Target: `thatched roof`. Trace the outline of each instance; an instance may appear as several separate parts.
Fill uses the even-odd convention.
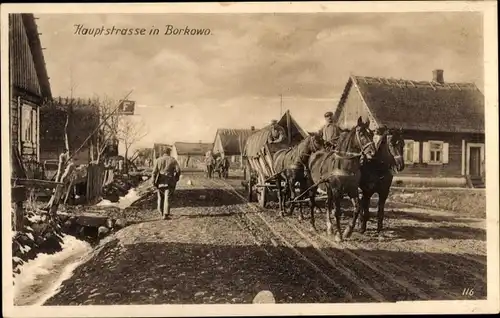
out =
[[[400,127],[410,130],[441,132],[484,133],[485,129],[484,107],[484,96],[473,83],[441,83],[433,81],[417,81],[357,76],[350,76],[345,89],[334,116],[334,120],[338,121],[344,105],[350,94],[360,94],[367,107],[378,125],[385,125],[389,127]],[[358,90],[350,89],[358,86]]]
[[[40,41],[38,29],[33,14],[9,14],[9,48],[11,76],[11,84],[15,87],[30,93],[43,99],[48,99],[52,98],[52,94],[44,58],[42,46]]]
[[[213,144],[211,143],[198,143],[180,142],[176,142],[175,141],[174,146],[178,155],[204,155],[210,150],[212,150]]]
[[[249,136],[256,132],[256,130],[246,129],[221,129],[223,128],[217,130],[214,142],[214,153],[220,152],[224,152],[225,155],[238,155],[242,154],[247,140]],[[218,139],[220,139],[220,146],[218,143]]]

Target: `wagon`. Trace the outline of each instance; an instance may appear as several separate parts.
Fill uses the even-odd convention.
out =
[[[287,138],[280,143],[268,143],[268,138],[271,132],[271,124],[257,131],[253,134],[249,136],[246,142],[243,155],[246,163],[246,179],[248,200],[251,201],[256,197],[261,207],[265,207],[267,202],[271,201],[271,197],[275,196],[276,192],[276,179],[281,171],[275,171],[273,165],[273,154],[280,150],[295,146],[308,136],[308,133],[303,130],[290,115],[288,110],[277,123],[284,128],[287,133]]]

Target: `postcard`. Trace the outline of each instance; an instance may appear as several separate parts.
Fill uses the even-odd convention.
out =
[[[130,317],[134,316],[327,315],[440,313],[494,313],[499,311],[498,116],[497,3],[492,1],[366,2],[173,3],[169,4],[2,4],[2,70],[2,74],[3,304],[5,317]]]

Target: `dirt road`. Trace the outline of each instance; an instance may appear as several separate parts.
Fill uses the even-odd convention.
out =
[[[460,218],[449,213],[405,207],[394,203],[387,204],[386,222],[386,239],[380,241],[374,233],[375,223],[369,223],[369,231],[364,235],[355,232],[350,240],[338,243],[325,234],[324,215],[317,213],[318,232],[310,231],[307,220],[300,223],[295,217],[279,218],[275,210],[265,210],[246,202],[239,186],[240,180],[207,180],[202,175],[190,174],[181,179],[175,200],[172,220],[158,220],[155,208],[156,198],[153,194],[138,207],[132,208],[147,221],[126,227],[108,239],[92,259],[78,268],[73,276],[63,284],[60,292],[47,301],[45,305],[209,303],[250,303],[260,290],[270,290],[278,303],[330,302],[386,302],[411,300],[486,299],[486,233],[484,220]]]

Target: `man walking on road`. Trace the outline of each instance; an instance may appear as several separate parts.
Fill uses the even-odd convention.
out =
[[[171,201],[175,190],[176,185],[179,180],[181,173],[180,167],[176,159],[170,156],[171,150],[172,149],[168,148],[164,150],[162,155],[155,162],[152,174],[154,185],[157,188],[158,200],[157,208],[163,220],[170,218]]]

